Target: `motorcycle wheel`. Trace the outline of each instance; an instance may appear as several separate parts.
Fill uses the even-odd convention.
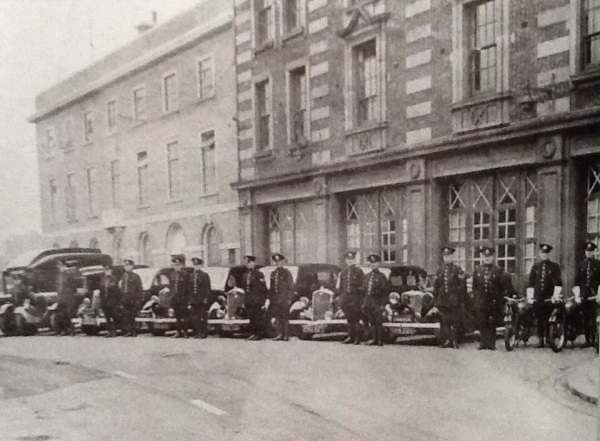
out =
[[[549,344],[552,350],[556,353],[561,352],[563,348],[565,343],[565,334],[563,324],[559,322],[553,322],[549,324]]]
[[[518,338],[518,324],[516,320],[514,320],[509,323],[505,322],[504,337],[505,347],[508,352],[512,351],[516,345]]]

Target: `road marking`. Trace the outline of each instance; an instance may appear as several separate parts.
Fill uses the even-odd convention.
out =
[[[120,371],[115,371],[114,374],[121,377],[129,379],[135,379],[136,377],[134,375],[128,374],[124,372]]]
[[[194,400],[191,400],[191,403],[200,408],[214,414],[218,416],[222,416],[227,414],[226,412],[210,404],[198,399]]]

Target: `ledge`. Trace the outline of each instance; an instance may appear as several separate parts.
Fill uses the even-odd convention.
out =
[[[503,145],[519,140],[555,134],[562,131],[600,124],[600,106],[596,106],[564,113],[544,116],[522,121],[514,121],[511,126],[478,131],[474,133],[449,135],[442,137],[436,138],[413,149],[408,149],[405,145],[392,146],[369,157],[364,156],[350,157],[346,160],[316,167],[312,166],[298,169],[292,173],[275,174],[244,181],[232,182],[231,187],[235,190],[241,190],[258,188],[305,180],[313,177],[346,173],[357,170],[392,164],[418,158],[427,158],[459,150],[467,150],[485,146],[495,143]]]
[[[304,34],[305,30],[303,26],[298,26],[293,29],[283,34],[281,38],[284,43],[288,41],[296,38]]]
[[[266,150],[255,153],[254,157],[255,161],[264,161],[269,160],[274,158],[273,149],[268,149],[270,150]]]
[[[512,92],[503,92],[503,93],[485,96],[467,100],[456,103],[451,106],[451,110],[453,111],[462,109],[487,103],[491,102],[507,100],[511,99],[513,96]]]
[[[580,72],[571,76],[571,82],[573,87],[576,88],[583,86],[587,83],[593,82],[600,81],[600,67],[596,68],[585,71]]]
[[[273,40],[269,40],[269,41],[263,43],[259,46],[255,48],[254,53],[256,55],[258,55],[274,47],[274,42]]]
[[[345,137],[349,137],[370,131],[386,129],[390,124],[386,121],[377,122],[366,124],[359,127],[348,130],[344,133]]]

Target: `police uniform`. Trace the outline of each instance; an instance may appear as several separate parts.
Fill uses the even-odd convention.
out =
[[[29,288],[25,283],[23,279],[19,274],[17,276],[21,282],[17,284],[15,283],[11,289],[10,293],[14,302],[17,307],[23,306],[26,299],[33,301],[34,297],[30,292]]]
[[[122,305],[123,309],[122,314],[122,330],[125,336],[137,336],[136,322],[135,319],[141,307],[143,292],[142,282],[140,276],[132,271],[125,271],[120,281],[120,286]],[[134,265],[133,261],[127,259],[123,261],[125,265]]]
[[[77,269],[72,267],[73,262],[66,262],[61,262],[68,267],[64,270],[59,272],[58,278],[57,301],[56,316],[58,331],[60,335],[74,334],[75,330],[71,319],[76,315],[77,309],[77,289],[79,285],[80,275]]]
[[[458,340],[457,331],[460,324],[463,313],[466,300],[466,278],[462,269],[457,265],[453,263],[444,263],[442,267],[438,270],[434,286],[435,305],[441,314],[440,335],[442,343],[441,347],[451,347],[458,348]],[[456,249],[449,247],[444,247],[441,252],[445,255],[452,255]]]
[[[598,307],[598,303],[593,299],[597,294],[600,283],[600,260],[593,257],[586,257],[580,264],[576,271],[575,280],[575,286],[579,286],[581,296],[583,300],[582,309],[584,317],[584,332],[587,344],[594,345],[599,343],[595,341],[596,337],[596,318]],[[593,242],[588,242],[584,251],[591,252],[596,251],[597,247]]]
[[[363,289],[364,273],[360,268],[353,263],[344,268],[340,275],[339,292],[340,302],[340,306],[347,320],[348,337],[342,342],[347,344],[352,343],[359,344],[361,339],[360,321],[361,317],[361,309],[363,301]],[[345,255],[347,260],[356,258],[356,252],[352,251],[348,251]]]
[[[208,312],[211,289],[211,283],[210,276],[201,269],[194,268],[191,277],[191,289],[189,302],[191,307],[191,315],[193,318],[193,327],[197,338],[206,338],[208,329]],[[204,260],[197,258],[192,258],[192,262],[194,266],[202,265]]]
[[[495,350],[496,330],[496,325],[500,317],[505,296],[510,297],[516,296],[516,293],[512,285],[511,276],[498,266],[492,263],[479,265],[474,271],[472,285],[476,308],[479,316],[480,344],[479,349],[488,349]],[[481,248],[481,254],[488,257],[494,256],[495,251],[493,248],[487,247]]]
[[[366,325],[370,327],[371,335],[371,340],[366,344],[383,346],[383,317],[386,303],[391,289],[389,281],[379,269],[375,267],[364,277],[362,289],[364,293],[364,298],[362,310]],[[373,264],[381,262],[381,257],[373,254],[368,257],[367,261]]]
[[[121,299],[121,295],[119,289],[117,277],[112,274],[103,273],[101,277],[100,286],[100,290],[101,308],[105,316],[108,330],[108,337],[116,337],[116,326],[120,319]]]
[[[294,281],[291,273],[286,267],[278,267],[270,274],[270,287],[268,295],[270,303],[269,308],[272,316],[276,319],[277,327],[277,336],[273,339],[288,341],[288,327],[290,308],[293,298],[293,287]],[[281,254],[277,253],[272,256],[273,262],[281,262],[286,258]]]
[[[244,303],[250,322],[250,327],[252,333],[248,340],[259,340],[263,337],[264,331],[264,317],[263,308],[267,295],[264,274],[255,268],[248,267],[244,273],[243,277]],[[247,264],[256,260],[255,256],[249,255],[244,258]]]
[[[190,291],[192,281],[187,273],[181,267],[175,267],[170,274],[170,285],[171,301],[175,316],[177,332],[175,337],[179,338],[184,337],[188,338],[188,326]],[[176,265],[182,265],[184,262],[181,257],[174,257],[170,260]]]
[[[552,310],[552,304],[545,301],[553,296],[555,287],[562,287],[561,271],[560,266],[556,263],[546,259],[538,262],[534,264],[531,270],[529,278],[529,287],[534,289],[534,311],[537,318],[539,344],[540,348],[545,346],[545,338],[547,334],[547,322]],[[540,244],[540,252],[547,254],[554,248],[547,244]]]

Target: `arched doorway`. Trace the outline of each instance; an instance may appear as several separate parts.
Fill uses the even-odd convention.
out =
[[[99,241],[95,238],[91,238],[89,241],[88,245],[90,249],[91,248],[98,249],[99,247]]]
[[[113,241],[112,254],[114,264],[118,265],[122,263],[122,237],[120,236],[116,236]]]
[[[143,232],[140,236],[138,240],[139,263],[147,265],[152,267],[152,250],[151,246],[150,237],[147,232]]]
[[[187,246],[187,241],[184,233],[182,228],[179,224],[175,223],[170,226],[167,233],[166,244],[166,249],[169,257],[175,254],[186,254]]]
[[[222,264],[222,259],[220,247],[221,241],[221,236],[217,228],[211,225],[207,229],[205,235],[205,259],[208,266],[218,266]]]

